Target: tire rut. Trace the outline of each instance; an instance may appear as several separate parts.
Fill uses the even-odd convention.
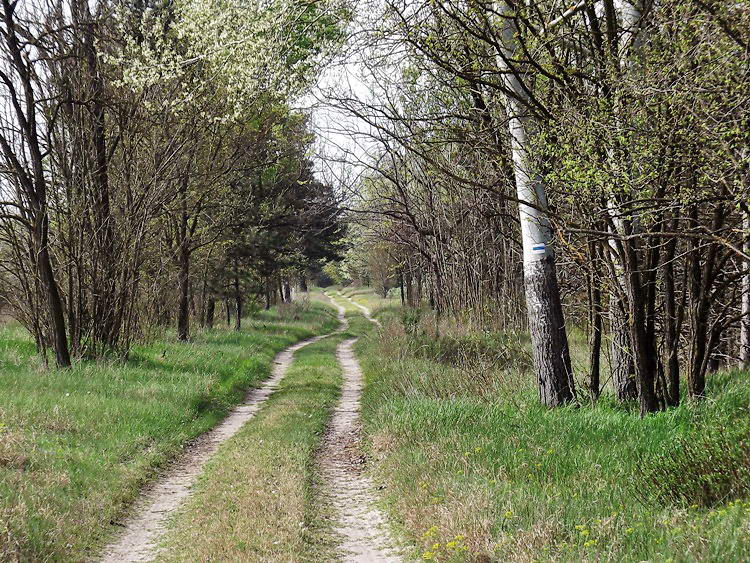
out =
[[[344,380],[340,400],[331,417],[319,456],[319,463],[326,488],[335,512],[334,532],[342,538],[341,547],[345,561],[356,563],[396,563],[402,560],[395,552],[385,517],[375,505],[376,496],[373,484],[363,471],[364,458],[361,452],[361,435],[360,402],[363,386],[363,376],[353,350],[356,338],[344,340],[337,348],[337,357],[342,368]],[[379,324],[376,319],[371,318],[368,308],[351,301],[359,307],[370,321]],[[336,304],[341,313],[344,308]]]
[[[103,563],[152,561],[158,554],[158,544],[166,531],[168,519],[191,495],[191,489],[207,462],[216,452],[222,443],[234,436],[259,410],[263,404],[277,388],[293,360],[294,353],[300,349],[344,330],[347,325],[340,311],[338,316],[341,326],[333,332],[300,341],[276,355],[271,376],[259,387],[250,391],[241,405],[235,407],[219,425],[199,437],[188,446],[159,478],[146,489],[135,503],[133,513],[124,524],[124,529],[117,539],[106,547],[99,561]]]

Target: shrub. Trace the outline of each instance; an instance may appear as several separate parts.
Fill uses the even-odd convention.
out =
[[[306,312],[310,309],[310,304],[309,297],[305,296],[302,299],[296,300],[290,303],[282,303],[278,305],[278,314],[281,319],[286,322],[300,320],[302,314]]]
[[[473,367],[479,365],[499,369],[503,369],[511,367],[519,371],[527,371],[531,366],[531,356],[523,341],[516,334],[491,331],[470,331],[463,333],[452,331],[444,331],[441,335],[424,334],[414,337],[417,348],[416,352],[418,356],[456,367]]]
[[[404,343],[409,349],[412,355],[455,367],[474,367],[479,366],[495,369],[513,368],[519,371],[525,371],[531,368],[532,361],[527,340],[523,335],[508,331],[485,330],[440,320],[440,328],[436,326],[437,320],[434,314],[419,308],[402,308],[400,312],[400,319],[406,339]]]
[[[419,325],[422,315],[421,309],[417,308],[403,308],[401,315],[401,320],[405,332],[411,335],[415,334]]]
[[[642,472],[634,480],[635,494],[643,500],[653,499],[665,506],[676,505],[709,507],[750,494],[750,434],[746,431],[738,435],[730,435],[724,430],[710,432],[706,430],[704,434],[697,434],[694,439],[681,439],[668,451],[642,461]]]

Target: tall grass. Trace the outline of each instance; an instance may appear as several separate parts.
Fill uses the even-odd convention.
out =
[[[298,319],[282,321],[278,312],[264,312],[249,320],[241,333],[218,329],[197,333],[192,343],[180,343],[168,336],[148,344],[135,347],[128,363],[80,362],[68,370],[47,370],[41,367],[28,336],[19,328],[11,326],[0,329],[0,560],[83,560],[95,552],[112,532],[143,484],[153,477],[158,467],[176,454],[185,442],[210,428],[243,396],[246,389],[256,385],[269,374],[274,355],[290,343],[336,326],[335,318],[329,310],[316,304],[298,312]]]
[[[700,405],[685,403],[677,409],[640,419],[631,406],[618,404],[606,393],[598,404],[549,410],[539,406],[523,338],[486,333],[467,334],[447,323],[436,334],[428,317],[410,331],[397,313],[382,312],[386,326],[380,336],[361,339],[358,350],[367,382],[363,416],[378,479],[388,484],[384,490],[389,511],[415,546],[415,555],[429,560],[558,561],[604,560],[613,561],[742,561],[750,559],[750,503],[746,501],[747,489],[744,447],[720,458],[712,474],[705,457],[720,446],[708,428],[733,428],[736,435],[745,435],[749,427],[750,384],[746,373],[734,372],[714,376],[710,382],[709,400]],[[708,453],[701,458],[679,453],[688,442]],[[704,490],[706,482],[714,486],[710,502],[703,502],[695,492]],[[725,474],[731,466],[734,476],[719,483],[717,473]],[[715,449],[699,446],[698,435]],[[573,345],[580,347],[582,339],[572,338]],[[573,355],[586,356],[577,348]]]

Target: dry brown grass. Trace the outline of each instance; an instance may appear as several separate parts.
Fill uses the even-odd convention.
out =
[[[29,461],[29,454],[34,445],[29,443],[20,432],[8,430],[0,426],[0,466],[13,469],[22,470],[26,468]]]

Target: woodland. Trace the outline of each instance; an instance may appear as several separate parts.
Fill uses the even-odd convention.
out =
[[[361,79],[374,95],[363,96],[350,89],[330,89],[325,94],[351,115],[369,125],[356,132],[372,158],[352,159],[364,169],[355,202],[358,229],[338,280],[363,278],[381,287],[399,284],[410,307],[426,301],[437,312],[465,317],[469,323],[530,332],[541,402],[553,407],[583,396],[597,398],[607,382],[620,400],[639,399],[641,415],[675,406],[682,398],[703,399],[708,375],[723,366],[750,362],[750,278],[747,274],[750,176],[748,140],[748,51],[750,16],[747,5],[697,1],[635,2],[611,0],[564,7],[554,3],[388,2],[369,30],[348,47],[359,56]],[[584,373],[573,373],[565,327],[584,327],[589,337],[589,366]],[[605,382],[603,364],[611,367]]]
[[[289,286],[318,261],[336,256],[334,245],[341,235],[334,188],[315,179],[309,155],[313,139],[306,116],[290,107],[291,100],[305,88],[341,32],[337,26],[345,12],[342,5],[246,5],[199,3],[62,2],[10,2],[4,5],[3,56],[4,111],[0,131],[4,173],[2,211],[2,293],[8,309],[33,335],[39,354],[63,368],[74,359],[126,355],[131,343],[152,327],[174,324],[180,340],[189,340],[191,322],[210,327],[218,320],[218,309],[239,330],[245,300],[262,296],[267,305],[289,297]]]
[[[553,0],[0,0],[0,527],[0,561],[53,560],[436,561],[742,561],[750,557],[750,172],[750,4],[745,0],[582,0],[572,5]],[[139,508],[171,477],[170,466],[193,468],[183,502],[157,516]],[[247,420],[223,435],[238,406],[252,408]]]

